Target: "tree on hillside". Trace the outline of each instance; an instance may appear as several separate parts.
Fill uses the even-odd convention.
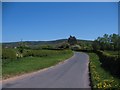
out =
[[[27,42],[23,42],[22,39],[19,43],[17,49],[18,47],[18,51],[22,54],[25,48],[26,49],[30,49],[30,48],[27,44]]]
[[[21,53],[23,53],[23,49],[24,45],[22,39],[19,43],[18,47],[18,51]]]
[[[77,44],[77,40],[75,36],[71,36],[71,34],[69,38],[68,37],[68,42],[70,45],[74,45]]]

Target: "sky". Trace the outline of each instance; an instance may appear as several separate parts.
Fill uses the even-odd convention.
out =
[[[2,5],[2,42],[16,42],[21,40],[26,41],[47,41],[67,38],[71,35],[76,37],[77,39],[92,40],[96,39],[98,36],[102,36],[106,33],[107,34],[118,33],[118,6],[117,2],[55,2],[7,2],[3,2]]]

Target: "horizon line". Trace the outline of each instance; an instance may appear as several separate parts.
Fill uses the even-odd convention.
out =
[[[22,40],[22,42],[37,42],[41,41],[46,42],[53,41],[62,40],[64,39],[53,39],[51,40]],[[0,42],[1,43],[12,43],[21,42],[21,40],[17,41],[4,41]],[[92,39],[81,39],[77,38],[79,39],[75,38],[78,40],[84,40],[91,41],[95,41]],[[67,38],[63,38],[66,39],[67,41]]]

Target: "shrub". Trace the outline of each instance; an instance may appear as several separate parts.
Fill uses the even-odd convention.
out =
[[[75,45],[71,46],[71,49],[75,51],[77,51],[81,49],[82,48],[78,45]]]
[[[17,57],[16,58],[16,53],[14,49],[2,49],[2,59],[16,59]]]

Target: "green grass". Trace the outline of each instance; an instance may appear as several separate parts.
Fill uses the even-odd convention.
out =
[[[90,68],[91,78],[93,86],[93,88],[105,88],[103,89],[110,88],[118,88],[116,89],[120,88],[120,79],[113,77],[110,73],[106,71],[101,67],[101,62],[100,64],[99,57],[96,55],[98,54],[92,53],[88,53],[90,57]]]
[[[38,70],[49,67],[58,63],[59,62],[63,61],[69,58],[73,55],[72,51],[68,50],[69,51],[65,51],[65,54],[63,50],[61,54],[61,51],[58,51],[59,53],[51,55],[52,56],[38,57],[25,57],[20,59],[14,60],[13,60],[10,62],[3,65],[2,69],[3,79],[4,79],[18,75],[20,75],[24,73],[32,72]]]
[[[112,55],[118,55],[118,51],[104,51],[104,52],[109,54]]]

